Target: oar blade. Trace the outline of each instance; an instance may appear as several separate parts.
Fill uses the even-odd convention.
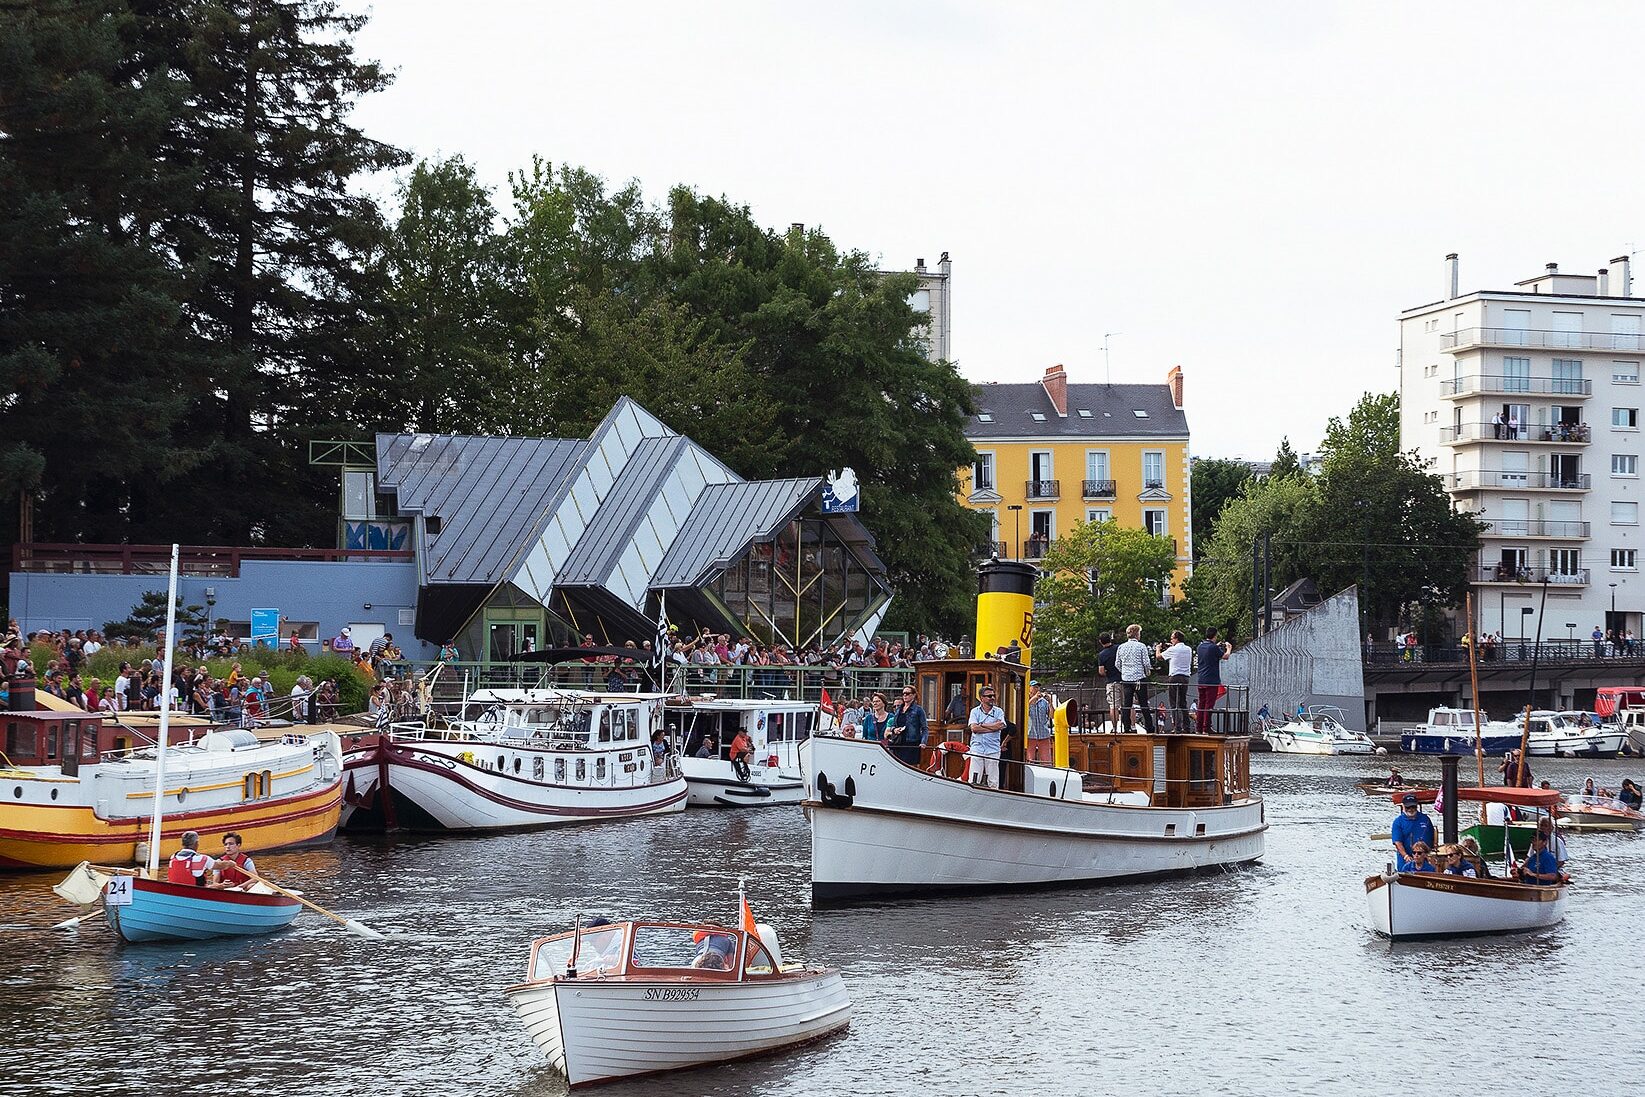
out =
[[[354,919],[348,919],[345,923],[345,929],[354,935],[373,940],[387,940],[384,935],[368,926]]]

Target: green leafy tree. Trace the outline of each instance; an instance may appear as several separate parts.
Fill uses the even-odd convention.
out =
[[[1313,527],[1319,507],[1318,485],[1308,476],[1273,476],[1246,481],[1239,494],[1225,504],[1203,544],[1204,553],[1187,585],[1200,621],[1218,626],[1231,638],[1252,636],[1251,595],[1253,584],[1253,548],[1258,537],[1265,532],[1270,536],[1270,575],[1275,591],[1308,574],[1305,542]]]
[[[1303,472],[1298,456],[1292,448],[1287,437],[1282,437],[1282,440],[1271,465],[1268,475],[1275,478],[1281,478],[1299,475]]]
[[[1365,394],[1345,418],[1332,417],[1323,442],[1318,503],[1304,537],[1307,563],[1323,593],[1359,583],[1362,610],[1369,625],[1377,627],[1395,622],[1408,602],[1459,605],[1468,587],[1469,569],[1478,552],[1482,525],[1472,514],[1456,511],[1440,479],[1416,452],[1399,450],[1399,402],[1397,394]]]
[[[1051,676],[1089,676],[1095,672],[1099,635],[1105,631],[1121,635],[1128,624],[1141,624],[1144,637],[1163,639],[1178,622],[1175,609],[1162,605],[1161,592],[1169,590],[1177,561],[1173,540],[1109,522],[1078,523],[1071,534],[1054,542],[1042,562],[1043,574],[1035,589],[1036,605],[1034,663]]]
[[[106,622],[102,630],[105,637],[112,642],[154,643],[165,631],[167,612],[165,593],[160,591],[145,591],[124,620]],[[202,638],[208,628],[205,607],[197,605],[185,605],[180,595],[176,603],[176,623],[179,641],[188,641]]]
[[[1193,461],[1191,475],[1192,521],[1195,562],[1203,557],[1202,541],[1210,540],[1215,520],[1227,502],[1238,494],[1243,485],[1253,477],[1252,469],[1245,461],[1203,458]]]

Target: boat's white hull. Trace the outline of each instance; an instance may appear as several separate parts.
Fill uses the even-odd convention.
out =
[[[819,971],[774,979],[714,984],[678,981],[565,981],[509,989],[508,997],[535,1042],[571,1086],[708,1065],[771,1052],[822,1038],[848,1025],[851,1006],[837,971]]]
[[[1375,753],[1376,747],[1372,741],[1345,740],[1321,738],[1307,738],[1289,735],[1281,731],[1266,733],[1264,737],[1269,744],[1272,752],[1303,755],[1325,756],[1346,755],[1369,755]]]
[[[1252,798],[1221,806],[1187,809],[1104,802],[1067,786],[1070,773],[1048,767],[1028,767],[1028,794],[980,788],[903,766],[877,743],[827,737],[813,738],[806,773],[810,794],[806,806],[811,821],[814,901],[887,893],[924,893],[945,889],[987,889],[1119,880],[1199,870],[1256,861],[1263,856],[1265,824],[1261,799]],[[835,791],[831,796],[817,793],[824,781]],[[841,792],[851,795],[849,806],[839,804]]]
[[[1577,756],[1610,758],[1619,754],[1627,741],[1627,736],[1621,731],[1601,731],[1579,732],[1574,731],[1565,733],[1539,734],[1533,733],[1529,741],[1530,753],[1534,756]]]
[[[396,743],[388,748],[387,789],[412,803],[442,828],[452,830],[502,830],[535,828],[682,811],[688,792],[683,776],[644,784],[589,786],[551,784],[465,761],[452,744]]]
[[[716,759],[685,758],[680,760],[680,767],[688,785],[688,805],[704,807],[750,807],[800,804],[805,798],[804,782],[798,770],[764,767],[751,768],[749,781],[738,780],[730,762]]]
[[[1406,874],[1372,876],[1366,880],[1367,900],[1371,926],[1376,933],[1396,939],[1445,937],[1518,932],[1539,929],[1557,923],[1565,916],[1566,887],[1535,887],[1498,880],[1479,880],[1436,874]]]

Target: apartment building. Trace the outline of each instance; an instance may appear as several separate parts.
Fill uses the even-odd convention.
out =
[[[1400,313],[1401,444],[1429,459],[1460,509],[1477,512],[1488,527],[1473,573],[1476,629],[1510,638],[1536,636],[1539,624],[1545,639],[1586,638],[1595,626],[1640,631],[1645,590],[1639,574],[1641,372],[1645,359],[1645,300],[1633,298],[1629,256],[1591,274],[1563,274],[1555,263],[1509,290],[1459,291],[1458,257],[1448,256],[1444,299]],[[1538,617],[1546,586],[1546,617]]]
[[[978,413],[969,420],[966,433],[978,452],[977,464],[960,472],[962,502],[989,514],[994,522],[989,550],[1004,558],[1036,560],[1079,522],[1114,521],[1175,539],[1177,547],[1176,593],[1189,575],[1191,560],[1189,431],[1183,406],[1183,373],[1174,366],[1164,384],[1069,384],[1063,365],[1049,367],[1039,381],[1027,383],[986,383],[977,386]]]
[[[925,315],[926,320],[915,333],[927,357],[934,361],[950,360],[952,356],[951,337],[951,298],[952,264],[948,251],[943,251],[935,269],[928,269],[925,258],[918,258],[911,272],[882,271],[881,274],[898,273],[913,273],[918,281],[917,287],[909,298],[909,303],[914,310]]]

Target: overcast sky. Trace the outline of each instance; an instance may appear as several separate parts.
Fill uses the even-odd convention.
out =
[[[954,265],[953,355],[971,380],[1031,380],[1061,362],[1074,382],[1103,380],[1103,333],[1108,332],[1113,381],[1161,381],[1171,364],[1183,366],[1195,454],[1268,458],[1286,433],[1301,452],[1316,447],[1328,416],[1344,413],[1362,391],[1395,388],[1396,312],[1443,296],[1445,253],[1461,253],[1462,289],[1506,288],[1557,260],[1565,272],[1589,273],[1622,252],[1645,248],[1638,76],[1645,4],[1030,3],[543,3],[520,0],[349,0],[373,18],[356,45],[398,73],[394,87],[362,103],[355,118],[369,132],[422,156],[464,154],[493,185],[534,155],[585,166],[616,183],[635,177],[656,200],[675,182],[744,202],[770,227],[802,221],[898,270],[950,251]]]

